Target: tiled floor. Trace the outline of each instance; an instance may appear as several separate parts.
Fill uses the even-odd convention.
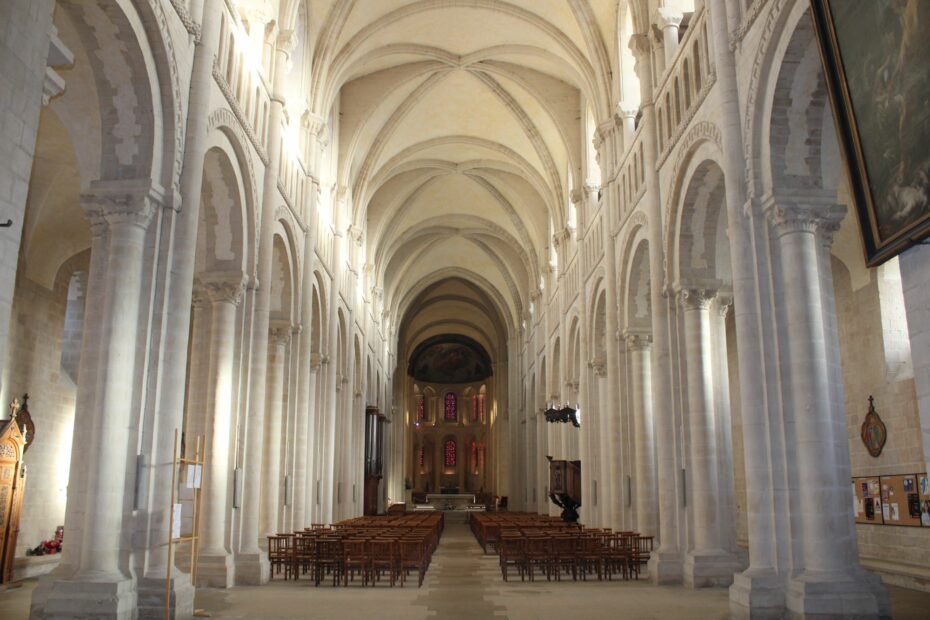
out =
[[[448,524],[422,588],[408,585],[404,588],[382,585],[367,588],[357,585],[346,588],[326,586],[316,588],[308,580],[285,582],[277,580],[263,587],[241,587],[228,590],[200,590],[196,604],[214,618],[231,619],[281,620],[288,619],[353,620],[357,618],[380,620],[462,619],[507,618],[515,620],[665,619],[721,619],[730,617],[726,589],[693,591],[679,587],[655,587],[646,582],[597,582],[546,582],[502,581],[495,556],[484,554],[464,524]],[[895,619],[925,619],[930,617],[930,594],[890,587]],[[0,620],[28,618],[29,597],[35,584],[33,580],[20,588],[0,593]]]

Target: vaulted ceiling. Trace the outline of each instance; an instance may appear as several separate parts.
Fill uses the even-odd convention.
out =
[[[410,294],[450,276],[466,279],[503,304],[501,322],[511,328],[521,321],[548,261],[551,235],[567,226],[571,191],[583,185],[591,135],[583,135],[584,119],[609,119],[613,38],[616,28],[617,0],[333,0],[311,2],[307,18],[313,42],[312,107],[323,118],[338,103],[338,180],[352,206],[351,222],[365,233],[366,262],[375,267],[375,285],[383,286],[387,307],[399,317]]]

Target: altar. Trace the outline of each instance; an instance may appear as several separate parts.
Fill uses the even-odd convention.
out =
[[[463,510],[475,503],[475,496],[472,494],[452,494],[444,493],[442,494],[427,494],[426,499],[426,503],[433,506],[438,510]]]
[[[442,494],[427,494],[426,499],[426,504],[422,506],[417,506],[417,509],[424,508],[442,511],[447,522],[466,522],[470,512],[481,512],[485,511],[485,506],[481,504],[476,504],[476,499],[474,494],[456,494],[444,493]]]

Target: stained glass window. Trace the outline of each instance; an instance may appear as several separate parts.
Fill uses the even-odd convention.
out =
[[[444,419],[450,421],[457,421],[457,399],[455,393],[450,392],[445,395],[444,404]]]
[[[426,417],[425,400],[425,396],[420,396],[418,400],[417,407],[417,421],[425,421]]]
[[[480,394],[478,398],[479,404],[479,419],[482,424],[485,420],[485,394]]]
[[[478,455],[478,447],[476,442],[472,440],[471,447],[471,453],[472,465],[474,473],[478,473],[479,466]]]
[[[444,460],[445,466],[450,467],[456,466],[456,444],[454,439],[449,439],[445,441],[444,450]]]
[[[424,467],[425,463],[425,448],[421,445],[419,452],[419,465],[421,468]]]
[[[480,419],[479,414],[479,408],[478,404],[479,398],[476,394],[472,399],[472,421],[477,423]]]

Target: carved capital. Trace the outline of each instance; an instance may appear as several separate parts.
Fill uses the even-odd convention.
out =
[[[635,332],[627,332],[625,335],[625,341],[627,349],[631,351],[647,351],[651,349],[652,343],[652,334]]]
[[[684,310],[694,310],[707,309],[717,293],[716,289],[681,287],[678,291],[678,302]]]
[[[846,213],[846,205],[838,204],[818,204],[802,205],[793,202],[772,198],[765,200],[764,209],[765,213],[773,227],[777,236],[795,233],[811,233],[821,235],[825,241],[832,242],[832,236],[839,228],[841,222]]]
[[[661,7],[656,9],[654,21],[661,29],[672,28],[678,29],[684,16],[681,12],[665,7]]]
[[[318,352],[313,352],[310,357],[310,369],[312,373],[316,373],[320,368],[323,362],[322,359],[323,356]]]
[[[195,279],[195,288],[203,298],[213,303],[228,303],[236,306],[240,304],[245,287],[246,281],[245,275],[239,272],[222,273],[218,272],[198,274]]]
[[[273,346],[286,346],[290,339],[292,327],[287,321],[271,321],[269,327],[269,343]]]
[[[298,42],[298,38],[296,34],[293,30],[286,30],[281,32],[277,35],[276,42],[276,47],[280,50],[289,55],[296,49]]]
[[[641,58],[647,57],[651,49],[648,37],[646,34],[633,34],[630,38],[628,46],[636,58],[638,64],[641,60]]]
[[[591,369],[596,376],[602,378],[606,376],[606,364],[604,358],[594,358],[588,364]]]
[[[616,117],[622,120],[627,119],[634,119],[639,111],[639,106],[630,104],[622,101],[616,105]]]
[[[98,232],[115,226],[128,225],[146,229],[157,207],[165,202],[164,196],[147,178],[142,180],[105,182],[97,181],[91,183],[90,190],[80,195],[81,206],[91,222],[93,232]]]
[[[732,307],[733,301],[732,295],[724,294],[722,293],[717,295],[716,310],[720,318],[726,318],[727,315]]]

